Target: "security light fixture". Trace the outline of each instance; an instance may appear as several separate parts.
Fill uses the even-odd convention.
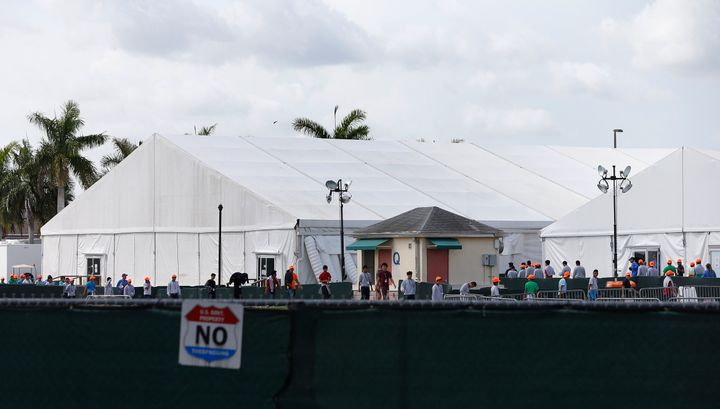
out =
[[[348,190],[352,182],[342,183],[344,182],[340,179],[336,181],[328,180],[325,185],[330,190],[326,196],[326,199],[329,205],[332,202],[333,194],[338,193],[338,200],[340,207],[340,261],[342,277],[343,280],[347,279],[345,264],[344,226],[344,215],[343,213],[344,205],[350,202],[352,197]]]
[[[333,190],[337,189],[338,185],[337,182],[333,181],[334,180],[330,180],[326,181],[325,185],[329,190]]]
[[[609,181],[612,181],[613,201],[613,218],[614,222],[613,231],[613,257],[614,277],[618,277],[617,258],[617,199],[618,181],[620,181],[620,185],[619,187],[622,193],[626,193],[632,188],[632,184],[628,177],[631,170],[630,165],[621,171],[619,176],[616,175],[616,166],[612,165],[612,174],[608,176],[608,170],[601,165],[598,165],[598,172],[601,178],[597,185],[598,189],[603,193],[607,193],[610,188]],[[614,130],[618,131],[622,132],[622,130]]]

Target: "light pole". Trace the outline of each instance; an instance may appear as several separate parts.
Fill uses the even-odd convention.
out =
[[[218,227],[218,277],[217,284],[222,283],[222,215],[223,205],[219,203],[218,208],[218,214],[219,218]]]
[[[601,165],[598,165],[598,172],[601,178],[597,186],[602,193],[606,193],[609,189],[609,185],[608,181],[612,181],[613,187],[613,277],[618,277],[617,248],[617,188],[618,190],[617,182],[621,181],[619,187],[622,193],[626,193],[632,188],[632,184],[628,177],[631,170],[631,166],[627,166],[623,171],[620,171],[620,176],[616,176],[616,166],[612,165],[612,175],[608,177],[608,170]]]
[[[624,131],[621,129],[613,129],[614,144],[613,147],[616,148],[617,148],[617,133],[621,133]]]
[[[343,208],[344,204],[349,203],[352,196],[348,191],[352,182],[347,183],[343,183],[341,178],[338,181],[328,180],[325,185],[330,190],[326,197],[328,204],[332,203],[333,194],[338,193],[340,208],[340,254],[341,274],[343,281],[347,278],[345,266],[345,258],[344,251],[345,253],[344,238],[344,221]]]

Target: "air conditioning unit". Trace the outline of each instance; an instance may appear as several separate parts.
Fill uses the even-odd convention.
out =
[[[482,257],[482,265],[484,266],[488,266],[492,267],[496,265],[497,263],[497,256],[493,254],[484,254],[480,257]]]

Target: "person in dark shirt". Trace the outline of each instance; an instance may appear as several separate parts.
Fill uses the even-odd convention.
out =
[[[396,286],[393,280],[391,272],[387,270],[388,268],[387,263],[382,263],[380,269],[377,274],[377,287],[380,291],[381,298],[384,300],[388,300],[389,296],[388,297],[390,283],[394,287]]]
[[[228,286],[233,285],[234,290],[233,297],[238,300],[242,294],[242,285],[248,282],[249,280],[247,273],[236,272],[232,274],[228,283]]]
[[[206,281],[205,286],[208,293],[208,297],[212,299],[216,299],[216,283],[215,279],[216,275],[215,273],[212,273],[210,279]]]

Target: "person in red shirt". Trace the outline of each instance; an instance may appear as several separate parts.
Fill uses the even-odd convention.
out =
[[[391,283],[395,288],[396,286],[392,277],[391,272],[387,270],[388,266],[387,263],[382,263],[380,269],[377,274],[377,283],[376,287],[380,290],[381,299],[388,300],[389,287]]]
[[[332,278],[331,274],[329,273],[327,265],[323,265],[323,270],[319,276],[319,280],[321,284],[321,293],[324,299],[329,299],[331,296],[331,294],[328,286]]]

